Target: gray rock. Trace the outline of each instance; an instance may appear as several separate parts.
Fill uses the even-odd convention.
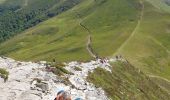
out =
[[[49,87],[48,83],[42,82],[41,83],[37,83],[36,86],[37,87],[43,90],[41,91],[45,93],[48,91],[49,91]]]
[[[69,71],[75,74],[71,75],[68,75],[61,77],[54,74],[45,70],[46,66],[45,62],[41,62],[40,64],[31,62],[20,62],[9,58],[5,58],[5,59],[0,57],[0,68],[2,65],[4,69],[5,67],[10,72],[8,81],[5,84],[4,81],[1,77],[0,80],[0,100],[53,100],[55,97],[57,93],[61,88],[66,91],[70,93],[73,100],[78,97],[84,99],[89,96],[88,100],[107,100],[107,98],[103,90],[95,87],[94,85],[87,82],[86,79],[88,75],[89,72],[93,72],[94,68],[100,67],[109,71],[109,64],[107,60],[105,64],[101,64],[100,62],[96,61],[92,61],[85,63],[81,63],[74,61],[76,62],[65,63],[66,67],[65,68]],[[77,72],[73,69],[76,67],[81,67],[82,71]],[[63,80],[64,81],[69,81],[68,84],[64,84]],[[113,59],[112,59],[112,61],[117,61]],[[68,79],[69,80],[64,80],[64,79]]]

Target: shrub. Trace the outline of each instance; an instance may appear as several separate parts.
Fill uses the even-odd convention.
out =
[[[57,69],[53,69],[52,72],[56,75],[62,76],[63,74],[63,72]]]
[[[64,68],[65,65],[62,63],[51,63],[50,66],[54,68],[52,71],[53,73],[60,76],[66,74],[73,74]]]
[[[83,70],[79,67],[75,67],[74,70],[78,71],[82,71]]]
[[[7,81],[9,73],[9,72],[5,70],[7,69],[1,68],[0,68],[0,77],[4,79],[5,83]]]

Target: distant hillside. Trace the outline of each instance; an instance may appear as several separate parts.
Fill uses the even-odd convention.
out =
[[[68,61],[79,60],[84,61],[94,59],[90,51],[93,51],[97,56],[102,57],[111,57],[117,55],[121,55],[128,59],[135,67],[137,67],[150,76],[151,75],[158,76],[163,78],[170,79],[170,20],[170,16],[168,3],[166,3],[170,1],[158,0],[82,0],[82,2],[74,7],[59,15],[41,23],[34,27],[28,29],[11,39],[1,44],[0,45],[0,55],[8,56],[16,59],[23,60],[32,60],[36,61],[41,60],[46,60],[51,61],[55,59],[57,61]]]
[[[0,9],[0,42],[1,42],[8,39],[18,33],[24,30],[36,25],[41,22],[45,20],[61,13],[71,8],[80,2],[82,1],[80,0],[41,0],[7,0],[3,1],[1,0]]]

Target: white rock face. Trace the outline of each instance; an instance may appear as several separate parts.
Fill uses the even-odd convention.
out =
[[[64,77],[68,77],[69,80],[74,87],[70,85],[65,85],[60,78],[52,73],[45,70],[46,66],[44,61],[39,64],[38,63],[28,62],[21,62],[8,58],[4,58],[0,57],[0,68],[4,68],[8,70],[9,72],[9,78],[7,82],[5,84],[2,78],[0,78],[0,100],[54,100],[55,96],[56,96],[58,91],[62,89],[70,93],[71,96],[73,100],[77,98],[81,98],[85,100],[108,100],[104,92],[101,88],[96,88],[93,84],[89,83],[86,80],[87,75],[88,77],[88,72],[93,72],[94,68],[100,67],[110,71],[109,66],[110,68],[110,66],[107,59],[104,63],[102,63],[98,60],[99,61],[93,61],[86,63],[71,62],[67,64],[66,65],[66,69],[75,74],[73,75],[67,75]],[[81,71],[77,71],[76,72],[75,67],[79,67],[83,70]],[[40,80],[41,82],[37,81]]]

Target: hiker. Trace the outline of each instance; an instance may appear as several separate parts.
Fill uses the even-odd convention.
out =
[[[55,61],[57,60],[53,59],[53,63],[57,62]]]
[[[100,63],[102,63],[103,65],[104,62],[102,58],[100,58]]]
[[[120,59],[119,58],[118,54],[117,56],[116,54],[116,60]]]
[[[107,58],[102,59],[104,60],[104,63],[107,63]]]
[[[71,100],[71,98],[69,94],[70,93],[68,93],[63,90],[62,90],[58,92],[57,95],[57,97],[53,100]]]

